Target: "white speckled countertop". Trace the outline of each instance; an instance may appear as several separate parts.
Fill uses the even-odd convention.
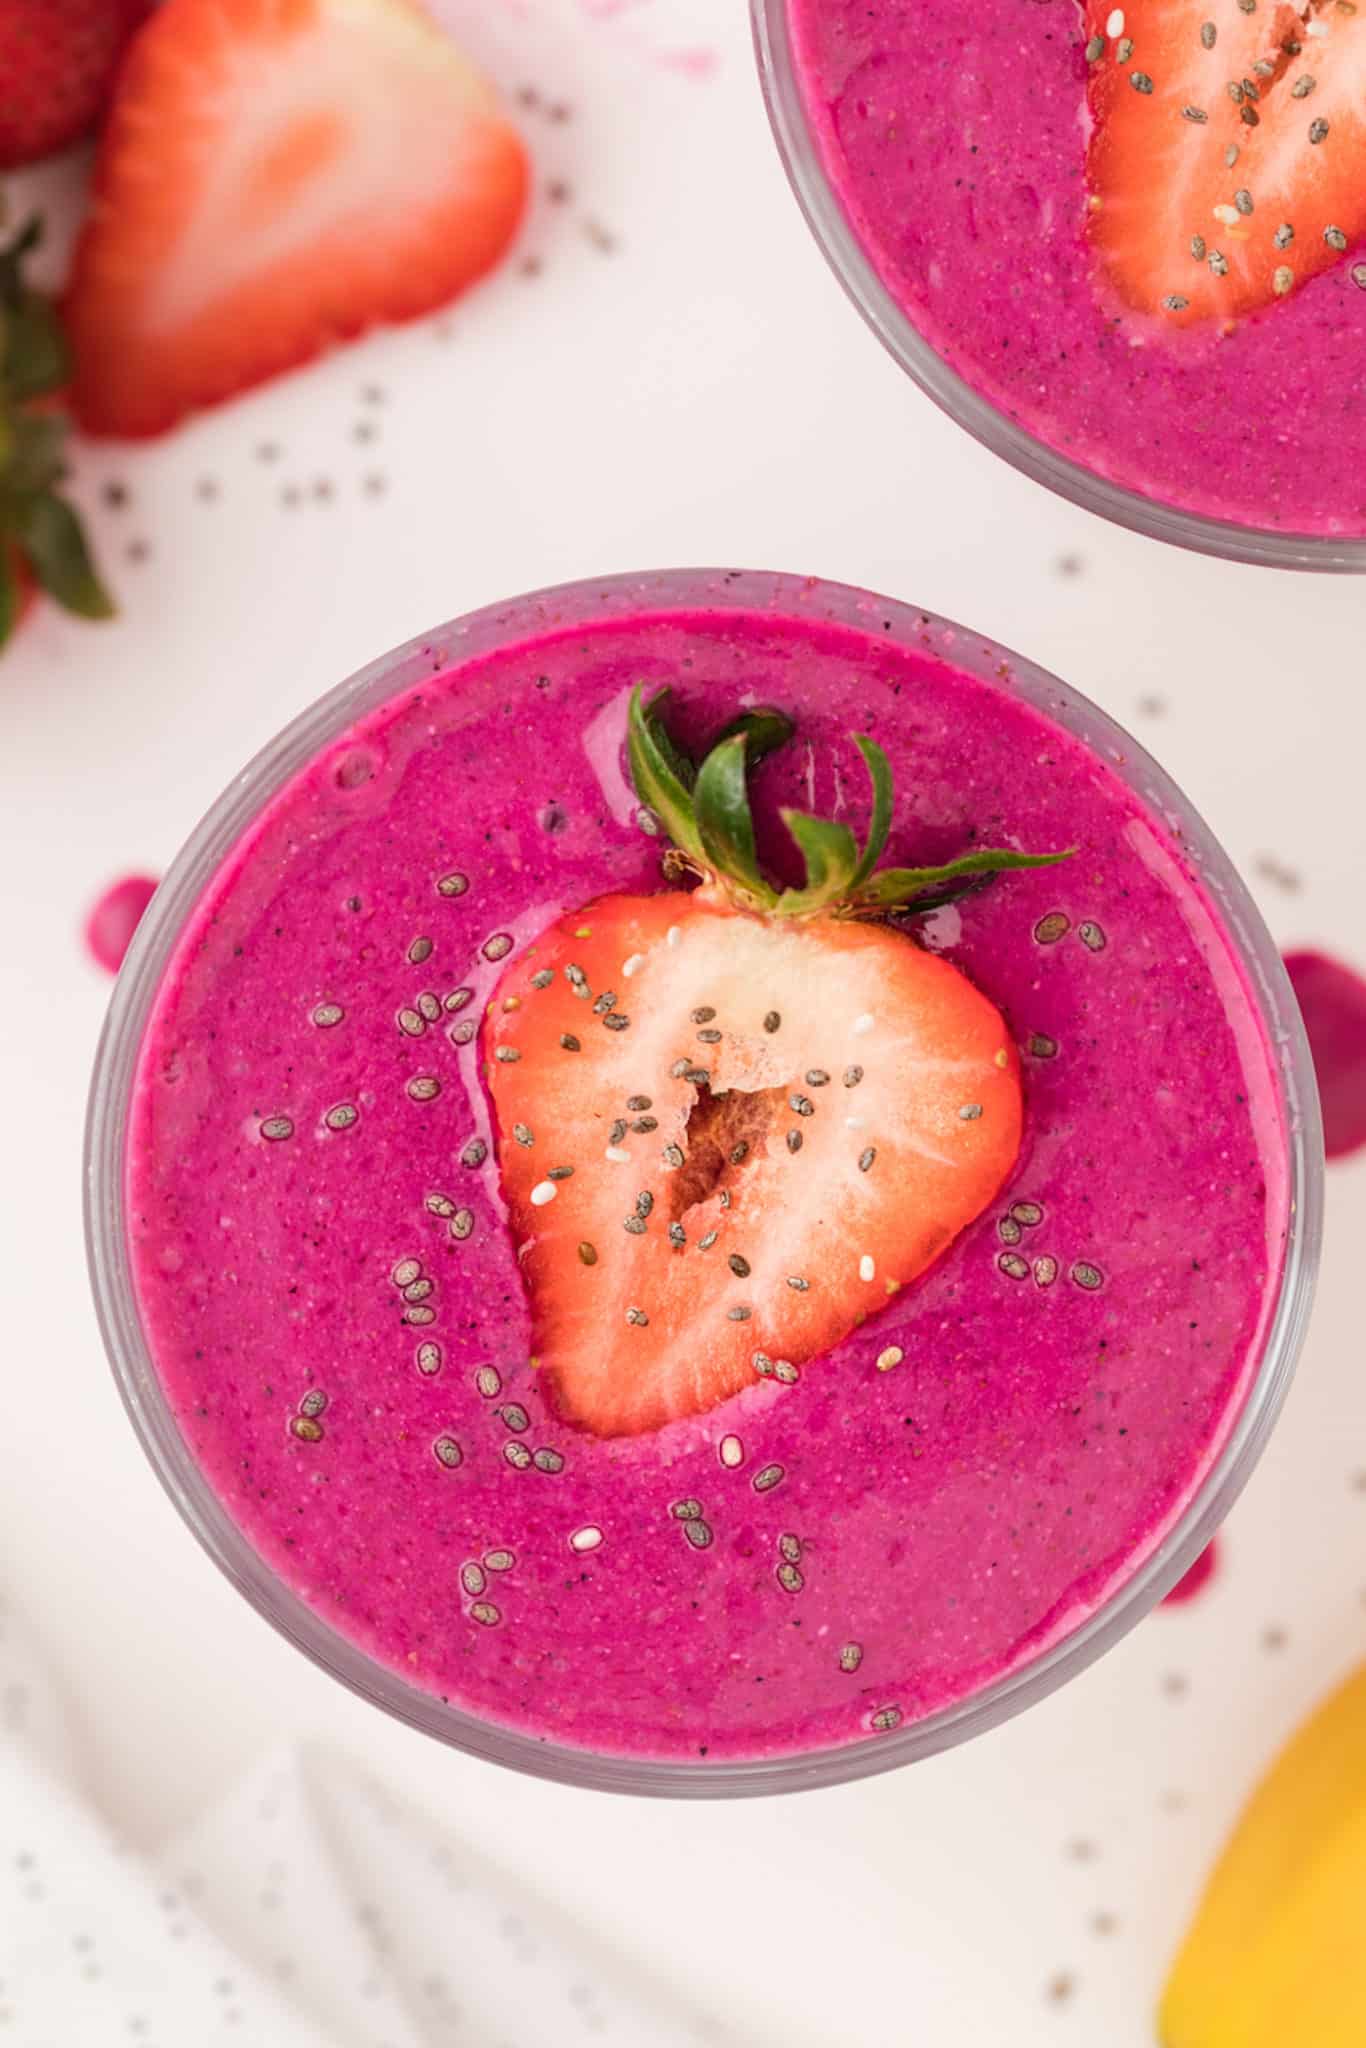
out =
[[[364,660],[427,625],[521,588],[612,569],[707,561],[806,569],[900,594],[979,627],[1064,675],[1137,731],[1183,783],[1251,880],[1277,937],[1366,961],[1362,585],[1219,566],[1106,527],[1015,475],[945,421],[880,352],[829,276],[789,197],[763,115],[742,11],[701,0],[445,0],[442,9],[509,88],[538,160],[539,198],[522,246],[498,279],[447,315],[361,345],[146,448],[82,448],[78,487],[124,609],[113,626],[87,630],[45,609],[0,668],[0,867],[7,932],[0,1031],[0,1262],[7,1305],[0,1583],[36,1626],[75,1704],[84,1784],[138,1847],[183,1824],[280,1736],[304,1730],[361,1756],[499,1861],[682,1987],[703,1987],[751,2043],[1145,2048],[1158,1980],[1207,1860],[1261,1763],[1301,1711],[1366,1648],[1366,1408],[1356,1239],[1366,1230],[1366,1156],[1332,1169],[1325,1267],[1314,1330],[1274,1445],[1229,1523],[1218,1578],[1191,1606],[1157,1613],[1084,1678],[993,1737],[895,1777],[785,1802],[683,1808],[599,1798],[509,1776],[432,1747],[349,1698],[270,1633],[205,1561],[156,1486],[124,1420],[98,1340],[83,1275],[78,1157],[86,1076],[109,985],[82,953],[81,915],[103,884],[132,867],[159,871],[226,779],[295,711]],[[60,209],[73,172],[15,181]]]

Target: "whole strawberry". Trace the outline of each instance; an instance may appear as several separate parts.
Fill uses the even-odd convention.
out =
[[[49,402],[68,380],[68,357],[64,333],[52,302],[24,282],[23,267],[41,232],[35,219],[0,254],[0,649],[18,625],[37,587],[74,614],[90,618],[107,617],[114,608],[93,567],[79,517],[57,488],[65,476],[66,419]]]
[[[106,103],[123,49],[147,10],[146,0],[0,0],[0,169],[32,163],[80,138],[95,125]]]

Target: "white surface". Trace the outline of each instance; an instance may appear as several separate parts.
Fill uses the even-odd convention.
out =
[[[570,102],[571,119],[524,112],[541,182],[567,180],[567,202],[541,201],[522,248],[543,270],[507,270],[445,318],[367,343],[144,449],[83,448],[79,484],[124,611],[112,627],[86,630],[45,610],[0,669],[0,855],[7,944],[0,974],[0,1267],[7,1306],[2,1578],[43,1637],[74,1703],[80,1779],[132,1845],[154,1850],[284,1738],[305,1734],[354,1755],[676,1988],[722,2007],[745,2043],[913,2048],[1145,2045],[1158,1978],[1209,1854],[1267,1752],[1311,1699],[1366,1646],[1366,1496],[1348,1482],[1366,1456],[1357,1238],[1366,1225],[1366,1162],[1333,1170],[1325,1283],[1301,1378],[1271,1452],[1231,1521],[1220,1582],[1190,1609],[1157,1614],[1088,1676],[1004,1731],[937,1762],[850,1789],[783,1802],[683,1808],[611,1800],[519,1780],[432,1747],[344,1695],[266,1629],[204,1560],[150,1477],[119,1409],[86,1300],[78,1212],[82,1092],[109,986],[81,954],[78,925],[87,902],[120,871],[161,868],[225,781],[288,716],[361,662],[422,627],[513,591],[584,573],[698,561],[806,569],[891,591],[972,623],[1065,675],[1153,744],[1251,876],[1278,937],[1366,958],[1361,583],[1280,577],[1167,552],[1056,502],[977,448],[909,387],[842,299],[791,203],[764,122],[740,9],[702,0],[445,0],[444,10],[505,82]],[[716,71],[697,78],[659,54],[714,42]],[[1268,854],[1300,873],[1298,894],[1257,875]],[[105,509],[100,489],[115,478],[132,494],[126,510]],[[127,2039],[123,2014],[85,2048]]]

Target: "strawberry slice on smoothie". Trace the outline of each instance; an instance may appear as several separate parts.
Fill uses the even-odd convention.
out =
[[[1088,154],[1089,234],[1111,285],[1132,308],[1178,324],[1236,319],[1278,299],[1352,253],[1366,237],[1366,17],[1351,0],[1254,0],[1132,0],[1120,8],[1088,0],[1085,19],[1091,135]]]
[[[497,262],[518,226],[528,185],[525,152],[491,88],[413,0],[165,0],[140,32],[124,64],[97,166],[93,210],[78,247],[67,315],[76,361],[72,401],[88,432],[147,436],[172,426],[185,413],[302,363],[329,345],[381,323],[411,319],[446,302]]]
[[[789,810],[781,814],[806,863],[805,886],[779,889],[760,870],[747,794],[747,770],[792,732],[782,713],[751,711],[717,739],[696,771],[669,738],[660,697],[646,705],[637,689],[630,714],[630,760],[637,793],[673,841],[666,869],[698,878],[695,889],[603,897],[561,917],[505,975],[487,1012],[484,1049],[499,1126],[499,1167],[532,1308],[537,1358],[565,1417],[601,1436],[638,1433],[708,1409],[762,1377],[789,1381],[930,1265],[1001,1189],[1018,1156],[1023,1114],[1018,1058],[1000,1011],[960,971],[923,949],[890,919],[928,910],[998,872],[1067,857],[980,848],[940,868],[878,868],[892,819],[891,774],[880,747],[858,739],[873,787],[872,821],[862,850],[848,826]]]

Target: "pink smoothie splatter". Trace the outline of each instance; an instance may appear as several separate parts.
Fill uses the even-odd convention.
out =
[[[1165,1597],[1163,1605],[1183,1605],[1195,1598],[1205,1589],[1218,1569],[1220,1561],[1216,1539],[1212,1539],[1183,1576]]]
[[[1366,1145],[1366,980],[1344,964],[1318,952],[1307,951],[1286,955],[1285,964],[1301,1009],[1311,1049],[1322,1106],[1327,1157],[1343,1157]]]
[[[89,952],[97,964],[111,973],[119,970],[139,922],[157,887],[157,881],[146,876],[130,875],[114,883],[100,895],[87,916],[84,935]]]

